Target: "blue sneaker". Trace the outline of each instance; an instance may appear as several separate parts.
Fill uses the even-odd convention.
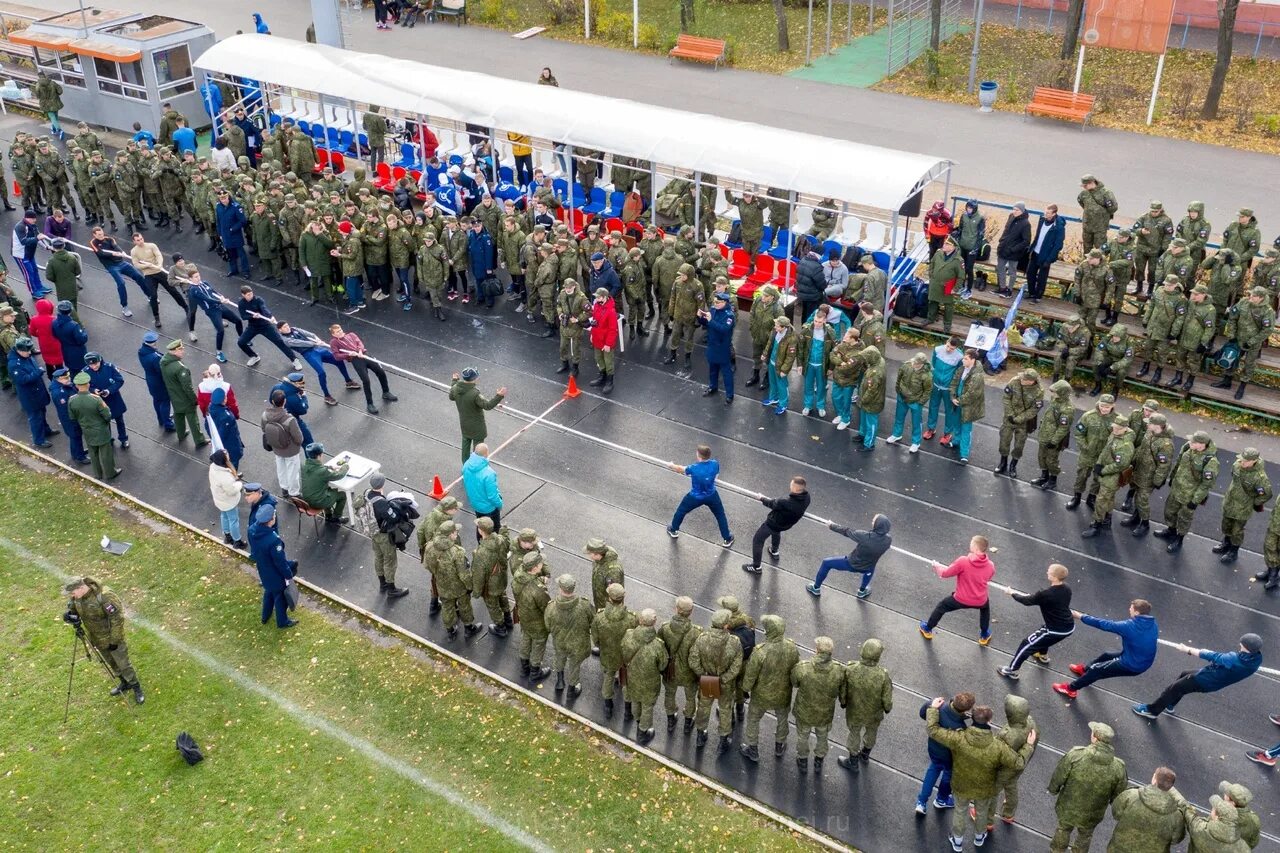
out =
[[[927,640],[932,640],[934,635],[932,631],[928,628],[928,624],[925,620],[919,623],[919,633]]]
[[[775,410],[775,415],[784,415],[787,411],[787,407],[779,405]]]
[[[974,847],[982,847],[986,842],[988,835],[987,831],[982,833],[976,834],[974,838]]]
[[[1145,704],[1135,704],[1131,706],[1132,712],[1139,716],[1154,720],[1158,718],[1159,714],[1153,711]]]
[[[856,593],[856,598],[865,600],[870,597],[872,591],[868,588],[864,589],[859,589]]]
[[[927,812],[927,803],[924,801],[917,801],[915,808],[915,814],[921,816],[925,815]]]
[[[952,850],[956,853],[962,853],[964,849],[964,841],[963,837],[958,837],[950,834],[949,839]]]
[[[777,401],[773,399],[766,399],[762,401],[762,406],[768,407],[772,406],[776,406]]]
[[[955,807],[954,796],[949,796],[945,801],[940,798],[935,798],[933,804],[936,809],[951,809]]]
[[[218,351],[215,356],[217,361],[220,363],[227,363],[227,358],[222,351]]]
[[[806,585],[806,590],[812,595],[816,597],[820,597],[822,593],[821,591],[821,587],[816,586],[812,583]]]

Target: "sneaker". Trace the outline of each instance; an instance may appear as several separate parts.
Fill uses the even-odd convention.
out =
[[[666,530],[671,539],[676,539],[680,534],[680,532],[669,527]]]
[[[934,436],[936,434],[934,429],[925,429],[922,436],[924,440],[931,440]]]
[[[746,572],[756,574],[762,574],[762,569],[760,566],[756,566],[749,562],[742,564],[741,568]]]
[[[811,414],[812,409],[809,407],[804,407],[801,412],[802,415],[807,416]]]
[[[909,446],[909,453],[914,454],[919,452],[921,445],[918,443],[914,443]]]
[[[1250,760],[1268,767],[1276,767],[1276,758],[1270,756],[1264,751],[1251,752],[1246,752],[1246,757]]]
[[[982,847],[987,839],[988,835],[986,831],[975,835],[974,840],[974,847]]]
[[[864,600],[870,597],[871,591],[869,588],[865,589],[860,588],[855,594],[858,599]]]
[[[762,406],[769,407],[777,405],[777,401],[772,399],[767,399],[762,401]]]
[[[248,367],[253,367],[257,365],[261,360],[261,356],[254,355],[247,360],[246,365]]]
[[[952,444],[953,436],[949,433],[944,433],[939,442],[944,446],[950,447]]]
[[[215,355],[216,360],[220,363],[227,363],[227,358],[223,351],[218,351]]]
[[[458,297],[458,293],[455,291],[453,291],[448,293],[446,298],[450,301],[456,301]]]
[[[1003,666],[996,669],[997,673],[1003,677],[1013,680],[1018,680],[1020,674],[1016,671]]]
[[[188,334],[189,341],[194,343],[198,341],[198,336],[194,331],[190,331]]]
[[[949,839],[952,849],[956,853],[963,853],[964,847],[964,841],[963,837],[958,837],[951,835]]]
[[[990,642],[992,636],[990,630],[985,632],[981,633],[978,639],[978,644],[982,646],[988,646]]]
[[[966,466],[970,463],[968,457],[962,457],[958,460],[960,464]]]
[[[775,414],[780,416],[786,414],[787,408],[783,406],[778,406],[775,410]]]
[[[362,304],[360,305],[352,306],[342,313],[346,316],[351,316],[359,312],[365,306]]]
[[[1070,672],[1078,677],[1084,675],[1086,668],[1083,664],[1077,663],[1072,663],[1068,668]]]
[[[1031,655],[1031,660],[1035,663],[1042,665],[1047,665],[1051,662],[1051,658],[1049,656],[1042,653],[1036,652]]]
[[[1075,699],[1078,694],[1076,690],[1070,688],[1068,683],[1054,683],[1052,686],[1053,691],[1070,699]]]
[[[462,302],[464,305],[471,303],[471,298],[470,294],[467,294],[462,297]]]
[[[892,445],[897,444],[901,439],[901,435],[891,435],[885,439],[885,443]]]
[[[926,803],[918,801],[915,806],[915,814],[923,816],[927,813],[927,807]]]
[[[735,537],[731,536],[726,539],[722,540],[721,546],[726,549],[731,548],[734,542],[734,538]]]
[[[843,431],[849,428],[850,422],[840,420],[836,427],[838,431]]]
[[[767,553],[774,558],[779,558],[780,554],[779,550],[771,546],[767,549]]]
[[[955,807],[954,796],[950,796],[945,800],[936,797],[933,804],[936,809],[950,809]]]
[[[133,318],[133,312],[128,308],[126,307],[122,309],[122,316],[126,318]]]
[[[821,418],[825,418],[827,414],[827,409],[819,407],[817,411],[817,415]]]
[[[1135,704],[1131,706],[1132,712],[1139,716],[1154,720],[1158,718],[1159,714],[1154,712],[1145,704]]]
[[[820,597],[822,593],[820,587],[816,586],[812,583],[806,585],[806,590],[812,595],[816,597]]]
[[[293,358],[292,365],[295,371],[301,371],[303,368],[303,361],[299,358]]]
[[[831,422],[833,425],[837,425],[841,423],[841,415],[836,415]]]
[[[933,640],[933,631],[929,630],[927,622],[919,622],[919,631],[922,637],[928,640]]]

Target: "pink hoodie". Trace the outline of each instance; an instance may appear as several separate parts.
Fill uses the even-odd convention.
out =
[[[988,602],[988,582],[995,574],[995,564],[983,553],[973,557],[966,555],[958,558],[948,567],[935,570],[940,578],[956,577],[956,585],[954,597],[958,603],[968,606],[980,607]]]

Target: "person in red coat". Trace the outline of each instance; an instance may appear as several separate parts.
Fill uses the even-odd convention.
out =
[[[614,377],[614,348],[618,345],[619,336],[618,317],[614,301],[607,289],[602,287],[596,290],[591,312],[590,340],[595,352],[595,359],[600,375],[588,384],[599,387],[604,394],[612,393]]]
[[[203,374],[200,382],[197,387],[197,403],[202,416],[207,416],[213,392],[220,389],[226,393],[225,406],[235,417],[239,418],[238,404],[230,384],[224,379],[219,365],[215,363],[209,366]]]
[[[924,231],[930,246],[930,258],[941,247],[943,242],[951,233],[953,229],[953,217],[943,201],[936,201],[923,218]]]
[[[42,298],[35,301],[36,316],[29,321],[29,333],[35,338],[48,375],[52,379],[53,371],[65,364],[60,341],[52,332],[54,305],[47,299]]]

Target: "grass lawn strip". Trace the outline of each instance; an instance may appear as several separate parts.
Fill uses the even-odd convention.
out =
[[[258,624],[259,589],[239,563],[219,548],[140,513],[51,469],[32,471],[8,451],[0,455],[0,484],[9,510],[0,518],[0,536],[42,560],[0,547],[5,614],[0,630],[8,655],[0,769],[8,784],[0,816],[32,848],[99,847],[281,846],[305,842],[364,847],[402,846],[429,838],[436,849],[519,849],[524,845],[481,819],[495,814],[512,829],[556,848],[629,849],[651,846],[686,849],[798,848],[815,846],[641,756],[619,749],[552,711],[469,676],[462,667],[337,624],[325,612],[303,611],[299,628],[285,634]],[[130,650],[148,695],[147,705],[130,711],[105,694],[110,685],[102,672],[78,663],[69,725],[60,727],[71,633],[58,619],[62,606],[58,579],[42,566],[94,575],[119,592],[131,613]],[[188,730],[206,751],[207,762],[188,769],[172,746],[180,730]],[[404,779],[407,770],[472,804],[470,812]],[[135,544],[123,558],[105,556],[97,544],[103,534]]]

